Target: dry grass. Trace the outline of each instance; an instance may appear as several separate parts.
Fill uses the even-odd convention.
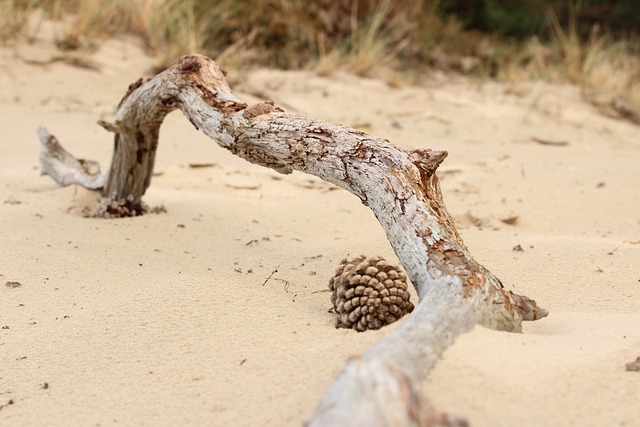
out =
[[[5,41],[10,39],[23,32],[27,25],[29,20],[33,13],[36,7],[38,2],[34,0],[0,0],[0,41]]]
[[[626,95],[632,99],[640,100],[640,44],[627,41],[612,41],[605,37],[592,40],[585,49],[585,53],[582,65],[582,85],[587,87],[598,88],[603,91],[618,96]]]
[[[391,0],[382,0],[376,6],[366,21],[360,23],[354,10],[351,15],[351,29],[348,37],[329,52],[321,51],[315,67],[319,74],[326,75],[337,69],[341,68],[360,76],[378,76],[382,73],[388,75],[390,69],[397,68],[402,51],[411,45],[411,33],[415,31],[415,23],[410,21],[406,10],[402,13],[394,13]]]
[[[58,43],[62,48],[74,49],[92,46],[101,39],[121,34],[133,34],[141,38],[150,52],[161,56],[167,60],[189,52],[203,51],[200,34],[196,21],[193,1],[167,0],[71,0],[54,0],[46,3],[51,5],[51,17],[60,23],[60,30],[58,34]],[[66,19],[71,9],[73,19]]]
[[[124,33],[133,34],[141,38],[150,52],[166,64],[185,53],[198,52],[214,57],[226,67],[235,68],[260,65],[290,68],[312,67],[322,75],[341,69],[363,76],[378,76],[397,81],[397,70],[423,70],[428,66],[487,77],[511,80],[536,79],[574,82],[590,93],[597,89],[612,98],[623,95],[640,105],[640,47],[633,40],[617,41],[595,30],[587,41],[580,37],[577,20],[582,4],[581,0],[569,1],[569,22],[565,29],[553,11],[549,11],[548,18],[554,37],[544,44],[535,37],[525,42],[516,43],[489,35],[465,31],[457,20],[440,16],[438,0],[407,0],[400,2],[389,0],[219,0],[214,2],[196,0],[0,0],[0,40],[8,41],[25,34],[29,37],[37,36],[37,24],[28,23],[37,10],[43,17],[56,22],[56,41],[61,49],[85,49],[97,45],[101,39]]]
[[[582,5],[582,1],[569,2],[569,22],[566,28],[562,27],[554,11],[549,10],[547,15],[554,33],[554,39],[545,45],[534,38],[525,43],[519,53],[514,53],[512,60],[505,69],[503,76],[510,80],[521,80],[542,79],[557,82],[569,81],[579,85],[585,98],[600,108],[608,115],[628,118],[634,121],[640,120],[640,39],[615,40],[606,34],[601,34],[597,26],[591,29],[591,36],[585,41],[579,35],[576,18]]]
[[[247,57],[260,64],[288,68],[299,68],[325,57],[340,58],[338,62],[360,75],[368,75],[378,65],[394,61],[410,43],[405,37],[415,32],[416,26],[408,13],[421,9],[423,0],[408,0],[399,7],[389,0],[343,0],[310,2],[305,0],[221,0],[214,2],[197,0],[0,0],[2,39],[7,40],[24,29],[29,17],[37,9],[44,11],[47,18],[57,22],[57,42],[62,49],[74,49],[90,47],[105,37],[128,33],[141,37],[150,51],[171,61],[178,55],[196,51],[242,64],[243,51],[255,51]]]
[[[576,84],[582,79],[582,70],[583,58],[585,51],[578,34],[577,21],[576,17],[580,10],[583,2],[579,0],[575,2],[569,1],[569,19],[567,31],[561,25],[557,15],[553,9],[548,10],[547,15],[550,22],[557,41],[556,43],[560,46],[563,57],[563,63],[568,79]]]

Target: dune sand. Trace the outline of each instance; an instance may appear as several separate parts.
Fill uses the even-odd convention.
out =
[[[59,59],[50,42],[0,49],[0,101],[1,195],[0,214],[0,426],[52,425],[133,425],[298,426],[310,418],[323,393],[349,357],[366,349],[398,327],[363,333],[334,328],[327,281],[343,257],[367,254],[397,260],[373,215],[353,196],[315,178],[297,173],[286,177],[236,158],[196,131],[180,113],[170,115],[162,129],[155,176],[144,200],[152,206],[165,206],[168,213],[118,220],[86,219],[81,212],[96,201],[95,194],[78,187],[58,188],[49,177],[39,177],[37,125],[46,125],[72,153],[110,165],[111,136],[94,123],[110,115],[129,84],[148,72],[153,63],[132,40],[109,41],[88,58],[95,69],[75,66]],[[548,318],[525,325],[523,334],[501,333],[478,327],[458,340],[424,383],[423,389],[438,408],[467,417],[473,426],[640,426],[640,373],[624,370],[640,353],[640,127],[599,115],[572,86],[531,83],[510,85],[440,77],[424,87],[389,88],[384,82],[341,75],[321,79],[310,72],[253,71],[232,88],[236,94],[253,103],[270,97],[287,110],[359,128],[402,147],[444,149],[450,152],[440,172],[445,200],[472,254],[514,291],[532,297],[551,312]]]

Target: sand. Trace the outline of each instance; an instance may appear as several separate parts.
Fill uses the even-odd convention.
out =
[[[37,125],[46,125],[73,154],[109,165],[112,137],[94,123],[110,116],[129,84],[148,72],[154,63],[132,39],[108,41],[87,58],[92,68],[81,68],[55,58],[59,53],[46,41],[0,48],[0,327],[0,426],[178,425],[249,426],[299,426],[310,418],[323,393],[349,356],[362,352],[399,326],[366,333],[335,329],[327,283],[342,257],[364,254],[396,258],[371,212],[349,193],[300,172],[286,177],[236,158],[196,131],[180,113],[171,113],[162,129],[155,176],[144,200],[151,206],[166,206],[167,213],[115,220],[85,219],[82,210],[96,202],[95,194],[78,187],[58,188],[49,177],[39,177]],[[502,333],[478,327],[456,341],[422,386],[437,408],[467,417],[473,426],[640,426],[640,373],[624,370],[640,353],[640,127],[603,116],[581,99],[578,87],[528,82],[510,85],[438,75],[422,87],[391,88],[382,81],[339,74],[324,79],[309,72],[259,70],[235,80],[234,93],[253,103],[267,96],[287,110],[356,127],[403,147],[445,149],[450,153],[441,170],[444,199],[473,255],[516,292],[530,296],[551,312],[548,318],[525,325],[523,334]],[[22,286],[4,286],[10,280]]]

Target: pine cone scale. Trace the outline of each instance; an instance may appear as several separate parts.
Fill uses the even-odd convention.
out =
[[[345,258],[328,285],[332,292],[331,299],[335,311],[338,316],[337,327],[351,328],[361,331],[380,328],[396,321],[407,313],[411,312],[414,307],[410,300],[406,274],[397,266],[390,265],[387,261],[380,257],[369,257],[361,256],[349,261]]]

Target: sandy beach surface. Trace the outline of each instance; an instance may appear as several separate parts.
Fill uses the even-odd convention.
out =
[[[238,159],[195,130],[179,112],[171,114],[162,128],[154,179],[144,199],[150,206],[164,206],[167,212],[126,219],[88,219],[82,212],[96,203],[97,195],[78,187],[59,188],[49,177],[39,176],[37,126],[46,125],[73,154],[109,165],[113,140],[95,121],[109,118],[129,83],[148,73],[154,62],[130,39],[108,41],[81,61],[71,61],[44,41],[0,50],[0,426],[89,426],[128,425],[299,426],[310,419],[319,400],[348,357],[364,351],[399,325],[365,333],[335,328],[327,282],[343,257],[367,254],[397,260],[373,214],[351,194],[300,172],[285,176]],[[578,87],[540,83],[502,84],[442,76],[421,87],[390,88],[385,82],[339,74],[324,79],[310,72],[260,70],[232,80],[234,93],[251,103],[271,98],[285,110],[352,126],[406,148],[435,148],[450,152],[440,171],[445,201],[473,255],[514,291],[533,298],[551,313],[547,319],[525,325],[523,334],[502,333],[478,327],[455,342],[422,387],[437,408],[466,417],[475,426],[640,426],[640,372],[625,371],[625,365],[640,356],[640,127],[603,116],[581,99]]]

